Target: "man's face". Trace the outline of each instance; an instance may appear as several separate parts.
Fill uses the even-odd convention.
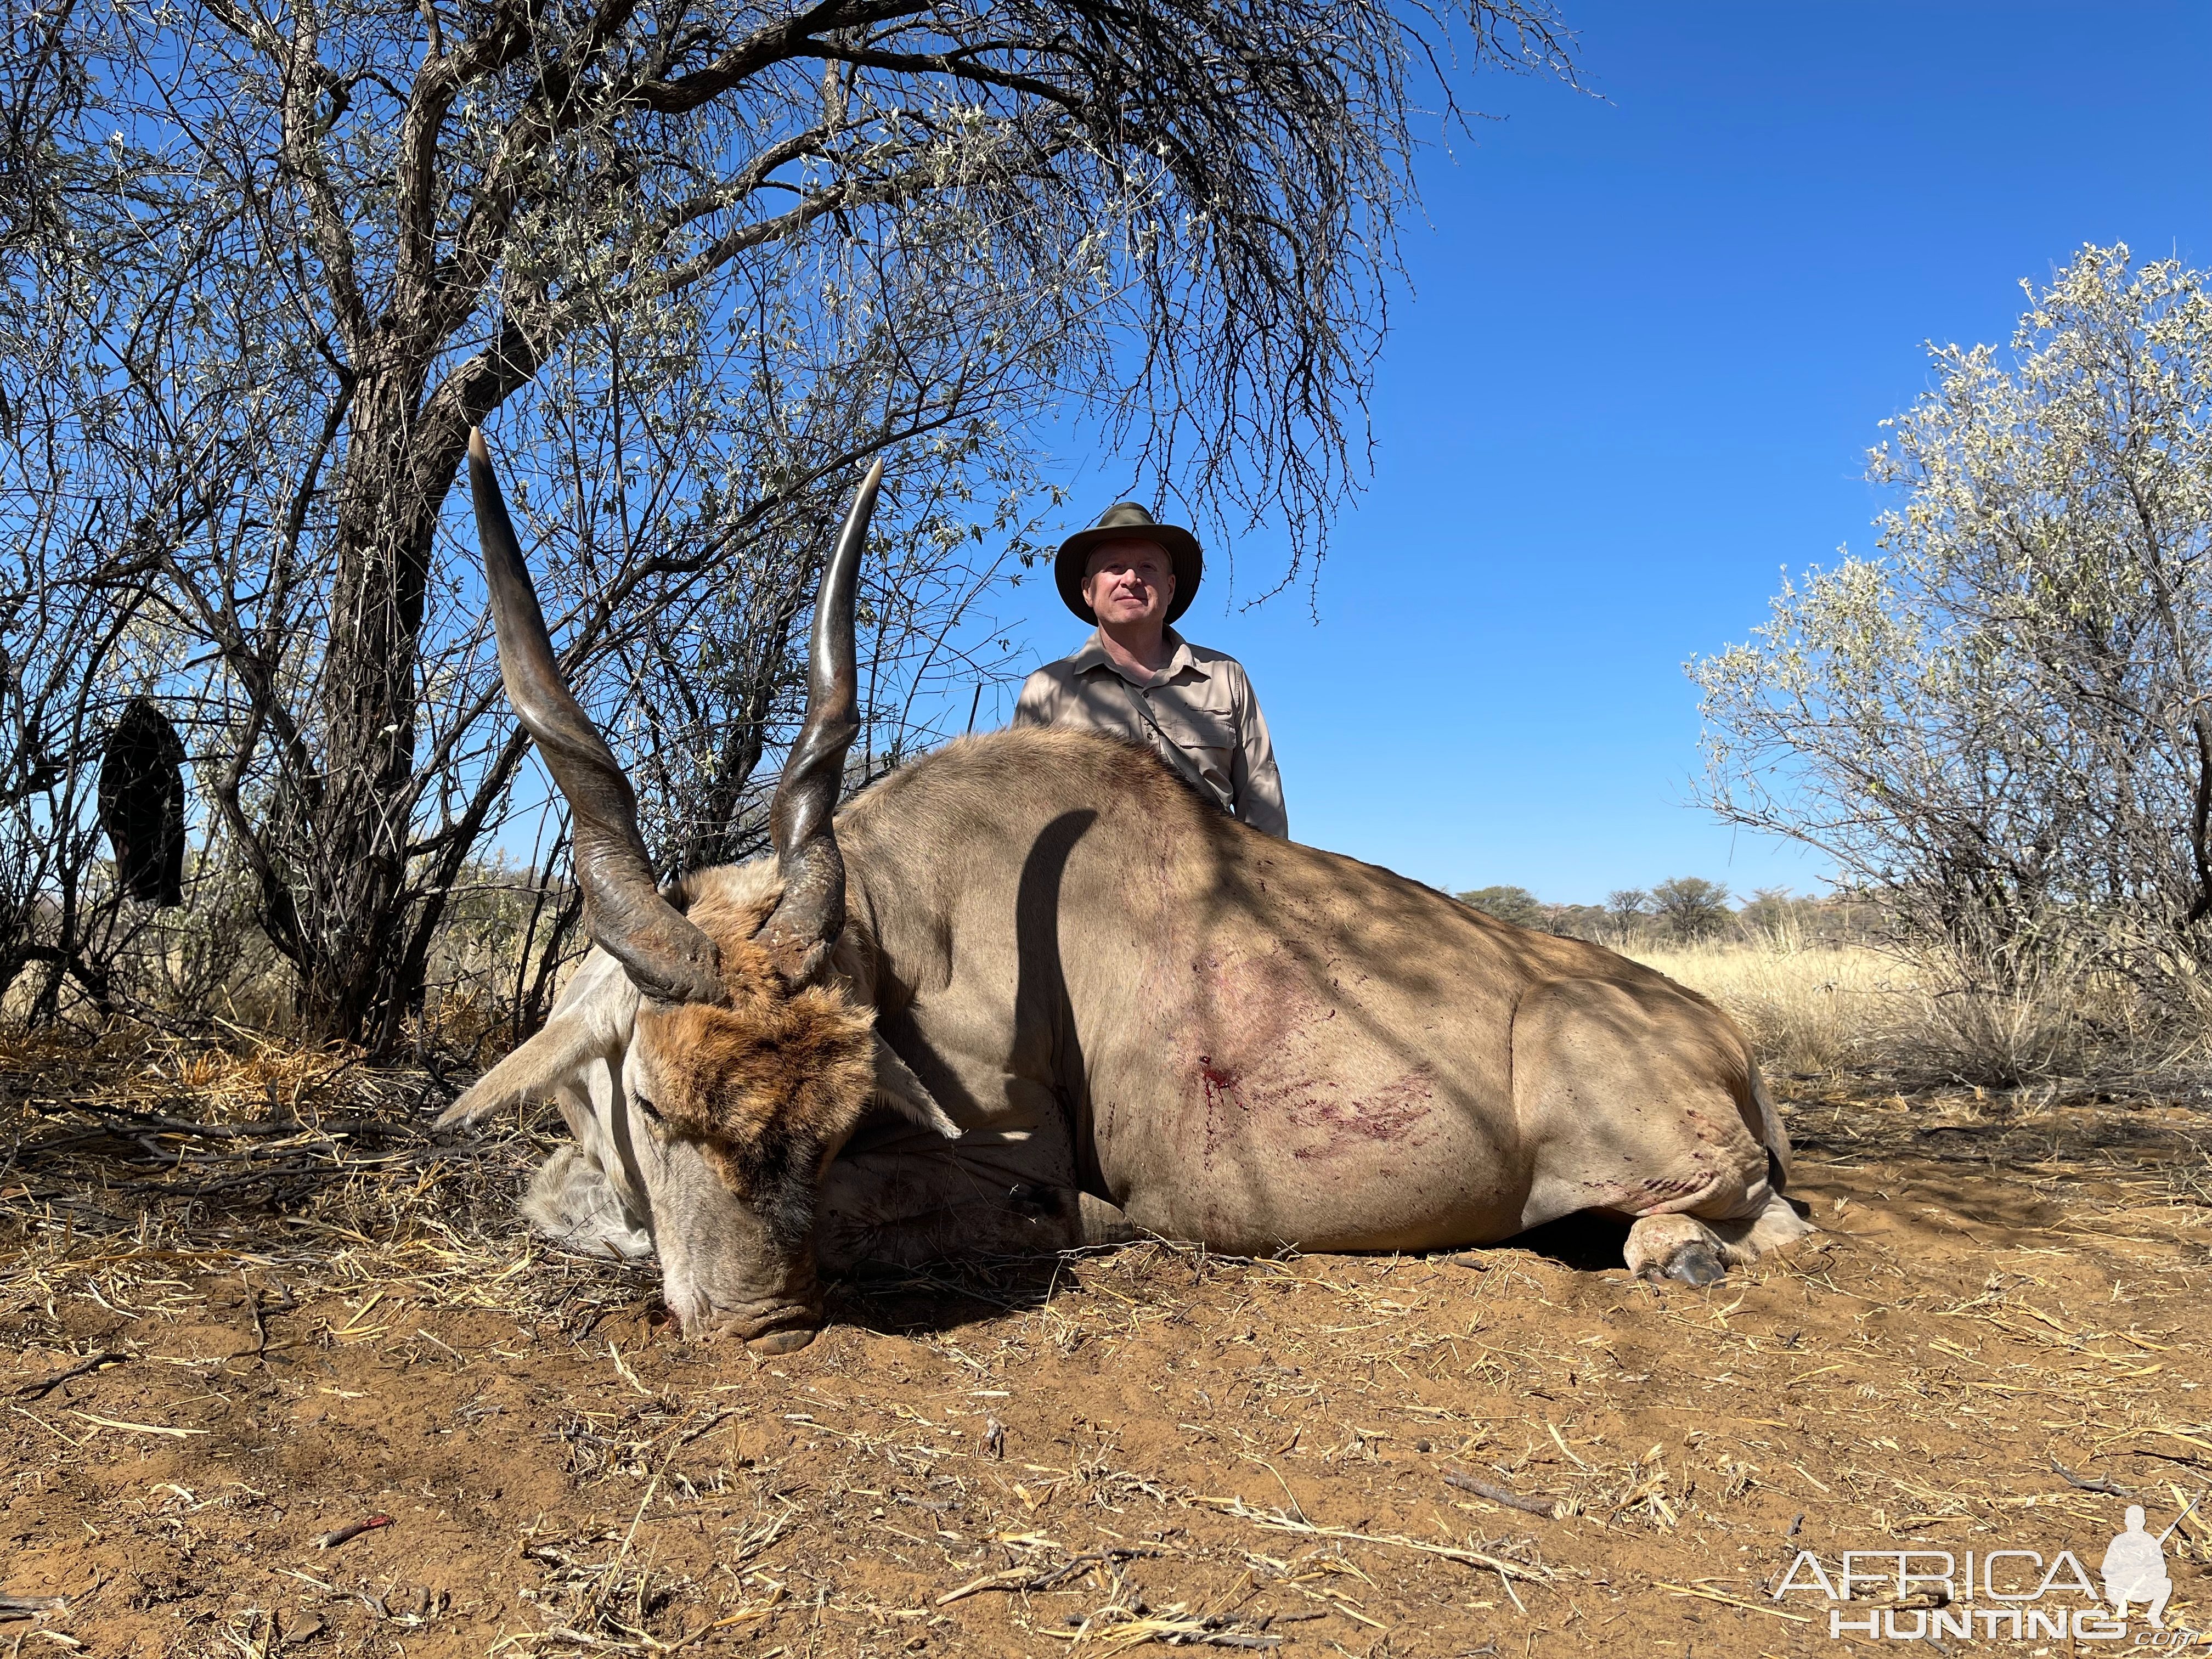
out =
[[[1151,541],[1133,538],[1105,543],[1091,550],[1087,563],[1083,595],[1101,623],[1125,626],[1164,618],[1176,592],[1171,561],[1163,549]]]

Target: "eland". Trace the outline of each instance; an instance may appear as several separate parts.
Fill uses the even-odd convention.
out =
[[[585,1249],[659,1258],[666,1301],[687,1333],[726,1331],[771,1354],[804,1345],[822,1322],[819,1275],[869,1263],[1054,1249],[1146,1232],[1237,1253],[1420,1251],[1483,1244],[1583,1211],[1626,1223],[1625,1262],[1639,1274],[1703,1285],[1810,1230],[1784,1195],[1790,1149],[1742,1032],[1705,999],[1608,950],[1504,924],[1385,869],[1267,836],[1224,816],[1148,751],[1083,732],[1030,728],[962,739],[901,768],[837,810],[845,756],[858,731],[854,615],[856,580],[883,465],[866,475],[825,568],[811,626],[807,709],[772,803],[773,858],[655,883],[629,782],[563,682],[480,431],[470,441],[471,481],[505,690],[569,805],[590,952],[544,1026],[453,1103],[441,1122],[463,1122],[531,1097],[556,1100],[574,1138],[539,1168],[523,1207],[540,1230]]]

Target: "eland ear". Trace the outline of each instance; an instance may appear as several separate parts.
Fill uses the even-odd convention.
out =
[[[948,1139],[958,1139],[962,1131],[911,1069],[878,1032],[874,1036],[874,1096],[904,1117]]]
[[[499,1109],[526,1100],[547,1098],[565,1086],[576,1086],[579,1073],[592,1060],[614,1053],[627,1046],[640,997],[619,962],[604,951],[594,949],[560,999],[544,1028],[496,1064],[439,1115],[434,1127],[445,1127],[471,1123]]]

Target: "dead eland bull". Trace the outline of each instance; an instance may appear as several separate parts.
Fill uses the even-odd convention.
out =
[[[774,860],[708,870],[658,891],[627,780],[565,687],[480,434],[471,441],[471,477],[506,690],[569,804],[592,951],[544,1027],[453,1103],[442,1121],[467,1121],[526,1097],[555,1096],[576,1139],[539,1170],[525,1210],[540,1228],[591,1249],[659,1255],[667,1302],[689,1332],[726,1328],[773,1352],[805,1343],[821,1322],[816,1267],[1067,1245],[1133,1227],[1234,1252],[1423,1250],[1489,1243],[1577,1211],[1626,1218],[1628,1266],[1701,1285],[1808,1230],[1781,1195],[1790,1152],[1741,1032],[1702,998],[1607,950],[1508,926],[1381,868],[1260,835],[1214,810],[1151,753],[1079,732],[1025,729],[959,741],[890,775],[833,817],[845,754],[856,732],[854,590],[882,466],[864,482],[824,574],[811,631],[808,712],[773,801]]]

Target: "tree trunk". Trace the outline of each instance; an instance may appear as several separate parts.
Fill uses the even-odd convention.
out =
[[[409,836],[420,784],[415,765],[418,656],[438,515],[460,459],[465,432],[425,429],[418,416],[422,375],[388,367],[363,376],[356,392],[334,532],[332,601],[319,713],[325,767],[317,799],[299,805],[303,821],[289,828],[302,857],[301,1015],[315,1032],[386,1052],[397,1042],[405,1015],[420,1002],[422,971],[408,972]]]
[[[322,770],[283,794],[263,839],[287,879],[264,884],[264,902],[295,912],[270,930],[300,972],[299,1012],[311,1031],[388,1054],[422,1000],[430,938],[444,910],[447,888],[480,830],[490,793],[504,787],[524,753],[518,738],[493,768],[470,815],[471,835],[435,859],[429,879],[410,869],[410,832],[424,783],[416,759],[421,651],[439,520],[465,455],[468,431],[534,374],[541,356],[511,321],[495,341],[430,389],[428,378],[443,336],[405,305],[352,349],[357,368],[344,413],[346,439],[332,531],[331,605],[313,720]],[[307,650],[306,641],[281,641],[275,648]]]

